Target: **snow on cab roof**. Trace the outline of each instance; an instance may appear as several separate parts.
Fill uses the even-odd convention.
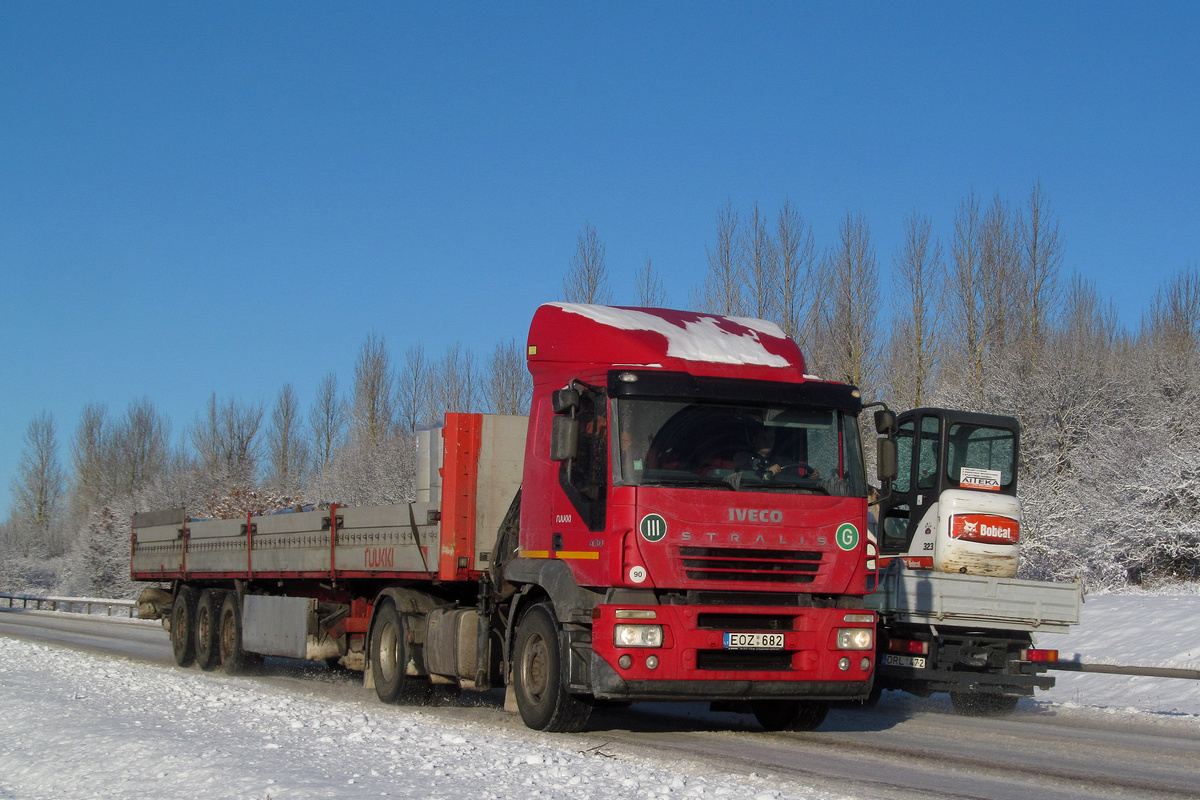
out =
[[[794,370],[803,368],[803,359],[798,348],[776,324],[762,320],[666,309],[630,308],[555,302],[540,306],[530,330],[530,360],[621,362],[668,367],[670,361],[747,366]],[[578,317],[595,324],[581,323]],[[577,319],[573,322],[562,315]]]

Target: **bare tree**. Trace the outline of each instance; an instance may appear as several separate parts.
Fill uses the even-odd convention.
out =
[[[415,431],[418,426],[427,423],[430,415],[429,402],[429,391],[430,373],[423,347],[419,344],[406,349],[405,367],[399,379],[398,394],[398,401],[400,421],[404,429],[410,432]]]
[[[638,271],[636,278],[636,306],[646,308],[657,308],[666,306],[666,293],[662,280],[652,267],[651,259],[647,258],[644,267]]]
[[[594,304],[605,304],[611,302],[611,294],[605,261],[605,246],[600,240],[594,227],[586,223],[584,231],[579,235],[576,250],[571,260],[570,268],[563,285],[564,297],[567,302]]]
[[[694,295],[693,302],[696,310],[719,314],[739,316],[745,313],[741,290],[744,281],[736,251],[738,228],[738,216],[730,200],[718,215],[717,243],[711,248],[706,248],[708,264],[708,269],[704,282]]]
[[[124,418],[115,426],[112,439],[115,483],[114,491],[126,496],[132,496],[152,481],[163,476],[167,470],[169,459],[169,439],[170,423],[160,413],[147,396],[129,405]]]
[[[18,464],[17,473],[11,484],[15,514],[19,520],[31,529],[43,535],[48,534],[60,511],[65,488],[65,478],[58,457],[58,445],[53,415],[44,411],[30,421],[25,434],[25,446]]]
[[[372,333],[362,345],[355,366],[355,386],[353,403],[351,409],[351,426],[353,440],[373,445],[379,443],[394,430],[396,424],[394,389],[396,382],[389,355],[383,338]]]
[[[955,215],[948,286],[947,315],[956,330],[946,362],[957,374],[967,378],[976,395],[981,390],[983,379],[983,348],[986,340],[984,321],[980,308],[982,257],[980,251],[981,224],[978,200],[973,190],[958,206]]]
[[[741,262],[740,270],[744,283],[743,296],[746,314],[761,319],[774,319],[777,315],[779,292],[779,262],[777,249],[768,230],[767,224],[756,202],[742,229],[738,244],[739,257]]]
[[[917,408],[928,399],[935,372],[941,332],[938,310],[940,290],[944,283],[944,268],[941,243],[932,237],[932,220],[914,212],[904,222],[904,244],[893,257],[892,300],[894,321],[889,352],[889,371],[893,400],[902,408]]]
[[[189,438],[198,455],[202,471],[210,483],[209,491],[227,489],[230,484],[245,485],[253,482],[258,466],[261,450],[261,440],[258,436],[265,410],[261,403],[244,404],[231,396],[225,404],[218,404],[215,392],[210,395],[203,415],[197,418],[190,431]]]
[[[1054,313],[1059,305],[1058,274],[1063,255],[1064,245],[1060,235],[1058,221],[1052,216],[1048,201],[1039,180],[1033,185],[1028,202],[1026,218],[1021,231],[1021,271],[1018,301],[1021,313],[1023,338],[1028,342],[1026,349],[1034,353],[1039,352],[1054,325]]]
[[[983,217],[980,245],[981,260],[980,307],[983,317],[983,337],[976,360],[981,364],[990,356],[1007,353],[1009,344],[1014,337],[1011,332],[1018,324],[1013,317],[1019,291],[1021,217],[997,194]]]
[[[309,460],[309,446],[302,430],[299,401],[293,386],[288,382],[281,388],[271,413],[271,425],[267,433],[267,485],[286,495],[298,495],[307,475]]]
[[[1200,346],[1200,274],[1195,266],[1191,266],[1172,277],[1165,286],[1159,289],[1154,296],[1145,326],[1147,338],[1168,357],[1176,358],[1195,354]]]
[[[446,353],[433,370],[431,381],[432,408],[435,422],[440,420],[446,412],[470,412],[474,410],[476,395],[474,357],[471,351],[457,342],[447,348]]]
[[[789,201],[785,201],[776,224],[776,245],[778,256],[778,283],[777,320],[786,335],[795,340],[804,351],[808,346],[821,298],[819,277],[816,273],[816,247],[811,227]]]
[[[826,253],[823,268],[827,289],[826,328],[824,340],[825,367],[832,371],[832,377],[859,387],[866,398],[874,395],[881,359],[878,332],[879,292],[876,259],[867,223],[862,214],[848,214],[839,227],[839,240],[837,245]]]
[[[488,373],[484,391],[486,404],[491,413],[518,415],[528,413],[530,399],[532,392],[531,377],[526,367],[525,359],[516,340],[512,339],[497,344],[490,359]]]
[[[309,422],[312,440],[313,468],[318,472],[324,471],[343,442],[346,417],[345,403],[340,396],[336,374],[330,371],[318,384],[314,401],[309,413]]]
[[[108,472],[111,467],[110,438],[107,423],[107,409],[105,405],[95,403],[84,406],[71,447],[72,476],[71,491],[73,511],[81,518],[85,518],[93,511],[101,507],[108,492]]]

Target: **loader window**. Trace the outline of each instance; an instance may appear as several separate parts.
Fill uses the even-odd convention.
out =
[[[892,485],[893,491],[898,494],[906,494],[911,491],[912,483],[911,477],[912,473],[913,457],[914,422],[906,419],[898,428],[896,435],[898,471],[897,476]]]
[[[1001,489],[1009,490],[1012,486],[1015,474],[1015,438],[1012,430],[961,423],[956,423],[949,427],[946,475],[952,486],[958,486],[963,467],[1000,472]]]
[[[901,504],[890,509],[884,518],[882,528],[881,551],[884,555],[903,553],[907,551],[910,541],[910,509],[908,504]]]
[[[936,481],[938,468],[937,463],[940,428],[940,418],[932,416],[923,416],[921,420],[921,437],[918,452],[918,481],[917,485],[919,489],[933,489]]]

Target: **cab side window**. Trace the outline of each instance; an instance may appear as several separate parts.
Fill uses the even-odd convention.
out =
[[[906,494],[910,492],[912,487],[912,474],[914,435],[914,424],[913,420],[908,420],[899,425],[895,438],[897,450],[898,474],[892,485],[893,492],[897,494]]]
[[[920,445],[918,449],[917,485],[919,489],[931,489],[935,486],[937,475],[937,461],[940,427],[940,418],[924,415],[921,420],[921,432]]]
[[[584,523],[591,531],[603,530],[605,523],[605,506],[608,469],[608,430],[605,397],[603,393],[583,392],[576,415],[579,424],[578,447],[576,457],[562,463],[560,470],[560,484]]]

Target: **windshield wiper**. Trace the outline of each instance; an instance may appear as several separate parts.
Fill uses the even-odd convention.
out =
[[[665,476],[656,478],[644,478],[638,485],[643,486],[673,486],[705,488],[717,488],[730,489],[734,488],[725,481],[720,479],[704,478],[699,476],[683,477],[675,477]]]

